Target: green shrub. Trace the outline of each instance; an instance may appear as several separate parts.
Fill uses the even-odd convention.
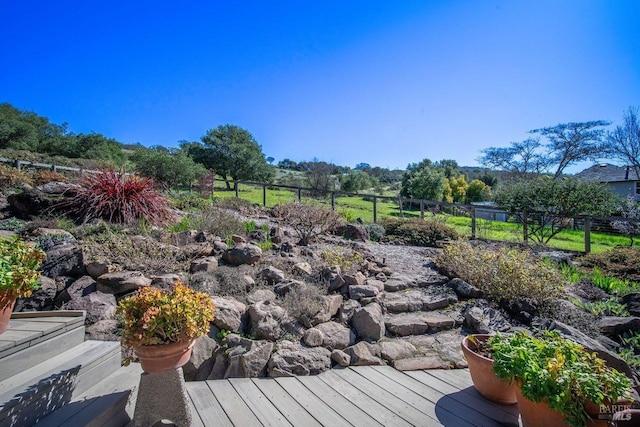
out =
[[[455,229],[435,220],[424,220],[416,218],[403,219],[389,218],[383,222],[387,240],[399,240],[405,243],[420,246],[435,246],[437,241],[446,240],[455,240],[459,238],[459,235]]]
[[[26,225],[25,221],[19,219],[14,217],[0,220],[0,230],[4,230],[18,232]]]
[[[38,280],[41,274],[39,270],[40,265],[47,255],[43,252],[16,237],[14,238],[4,238],[0,239],[0,289],[8,297],[30,297],[33,290],[38,288],[39,284]],[[1,310],[6,307],[0,307]]]
[[[191,230],[192,228],[191,219],[189,216],[185,216],[176,223],[171,225],[168,227],[168,231],[172,233],[178,233]]]
[[[365,228],[368,232],[371,240],[376,242],[380,242],[384,239],[386,232],[385,228],[382,226],[378,224],[374,223],[368,223],[370,224],[365,224]]]
[[[208,208],[214,202],[211,199],[203,198],[198,195],[194,193],[176,193],[170,195],[170,203],[176,208],[180,210],[187,211],[202,211]]]
[[[360,266],[365,260],[363,256],[358,252],[349,249],[345,249],[338,247],[333,247],[335,248],[323,250],[320,255],[322,259],[326,262],[328,266],[333,266],[338,265],[343,273],[348,272]]]
[[[495,301],[531,298],[539,304],[543,304],[560,295],[562,288],[562,280],[559,272],[541,260],[535,259],[529,252],[505,247],[495,247],[473,246],[467,242],[456,242],[445,247],[442,253],[436,260],[436,265],[444,272],[451,277],[458,277],[482,290],[487,297]]]
[[[613,316],[624,317],[629,316],[625,304],[621,304],[618,302],[618,298],[611,298],[605,301],[596,301],[582,302],[578,300],[574,300],[572,301],[576,306],[581,308],[598,317],[605,316]]]
[[[636,248],[622,247],[617,247],[598,254],[592,253],[580,258],[579,260],[583,266],[593,268],[595,267],[601,270],[604,275],[632,281],[636,282],[640,282],[640,249]]]

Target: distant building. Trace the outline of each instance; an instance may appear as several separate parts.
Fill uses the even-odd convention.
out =
[[[480,218],[495,221],[508,222],[509,214],[503,210],[499,209],[494,202],[472,202],[471,205],[475,206],[475,214],[476,218]]]
[[[576,174],[575,176],[585,180],[606,183],[612,193],[626,199],[630,195],[634,196],[636,200],[640,199],[640,180],[634,168],[629,166],[618,166],[605,163],[601,163],[590,167]]]

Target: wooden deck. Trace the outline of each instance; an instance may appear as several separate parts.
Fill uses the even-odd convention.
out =
[[[244,378],[187,383],[187,390],[193,404],[193,426],[333,426],[460,426],[518,426],[518,414],[516,405],[505,406],[492,403],[482,397],[473,386],[467,369],[447,370],[399,371],[387,366],[363,366],[341,369],[334,369],[315,376],[284,378]]]

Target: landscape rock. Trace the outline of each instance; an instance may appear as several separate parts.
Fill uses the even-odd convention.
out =
[[[620,298],[620,303],[626,305],[626,308],[629,314],[633,316],[640,316],[640,292],[632,292],[634,293],[629,293]]]
[[[420,357],[415,357],[393,360],[392,366],[399,371],[409,371],[431,369],[450,369],[450,364],[447,362],[436,356],[418,356]]]
[[[303,341],[307,346],[312,347],[317,347],[323,345],[324,335],[319,329],[311,328],[306,330],[303,336]]]
[[[262,377],[266,375],[266,368],[273,349],[273,342],[262,340],[252,340],[240,337],[236,335],[228,335],[224,342],[228,348],[228,366],[223,378],[256,377]]]
[[[388,292],[395,292],[410,288],[416,287],[417,283],[415,279],[405,275],[400,274],[398,275],[394,274],[384,282],[384,290]]]
[[[221,330],[225,330],[240,334],[243,330],[243,325],[245,321],[247,310],[247,306],[232,297],[211,297],[215,307],[215,316],[212,323]]]
[[[250,319],[250,334],[257,339],[262,339],[274,341],[280,338],[284,332],[279,322],[284,318],[286,312],[283,308],[271,301],[261,301],[250,305],[248,311]]]
[[[350,364],[351,358],[348,354],[341,350],[337,349],[336,349],[331,352],[331,359],[338,365],[344,367],[348,367]]]
[[[21,219],[29,219],[35,216],[41,215],[44,212],[50,211],[56,204],[60,203],[64,199],[59,195],[52,195],[37,189],[30,189],[19,193],[15,193],[8,196],[7,200],[15,216]]]
[[[25,311],[31,311],[52,310],[54,307],[54,302],[57,292],[57,285],[54,279],[42,275],[38,280],[40,287],[34,290],[30,298],[18,298],[15,304],[14,311],[18,312]]]
[[[459,278],[455,278],[447,283],[447,286],[454,290],[456,294],[460,299],[480,298],[484,297],[482,291],[476,287],[466,282]]]
[[[448,283],[450,279],[446,276],[434,272],[434,273],[427,274],[423,276],[416,279],[416,285],[421,288],[434,286],[435,285],[442,285]]]
[[[618,338],[628,332],[635,333],[640,332],[640,317],[623,317],[605,316],[599,319],[598,325],[601,333],[610,338]]]
[[[100,320],[90,325],[86,326],[85,331],[85,340],[110,341],[120,341],[119,325],[117,320],[113,319],[103,319],[105,320]]]
[[[321,310],[312,317],[310,324],[315,325],[327,322],[332,318],[336,316],[342,305],[343,299],[341,295],[330,295],[326,296],[321,296],[322,303],[321,303]]]
[[[151,286],[156,287],[160,289],[164,289],[168,290],[172,288],[172,287],[179,282],[184,282],[181,276],[177,274],[171,273],[166,274],[162,274],[151,277]]]
[[[68,310],[86,310],[86,315],[85,324],[90,325],[102,320],[111,320],[115,314],[117,304],[115,295],[97,291],[84,296],[70,300],[67,305]]]
[[[434,310],[446,307],[451,303],[455,303],[457,299],[455,295],[444,292],[433,291],[431,287],[428,289],[417,289],[394,293],[388,292],[384,295],[383,300],[384,305],[387,311],[395,313],[429,310]]]
[[[322,273],[322,277],[324,281],[328,284],[328,291],[335,291],[341,289],[345,282],[344,278],[342,277],[340,268],[338,265],[323,269]]]
[[[417,351],[415,346],[409,342],[399,339],[393,339],[391,340],[385,340],[378,343],[380,348],[380,353],[382,358],[388,361],[392,361],[397,359],[406,358],[413,355]]]
[[[456,323],[454,319],[438,312],[415,312],[411,313],[404,313],[389,315],[385,316],[385,327],[392,333],[399,336],[416,335],[424,334],[428,332],[434,332],[445,329],[449,329],[455,327]]]
[[[350,299],[343,301],[343,302],[338,312],[338,321],[343,324],[346,325],[351,323],[351,320],[356,310],[362,306],[358,301]]]
[[[97,289],[101,292],[115,294],[120,294],[135,291],[141,287],[150,285],[151,279],[145,277],[143,273],[139,271],[124,271],[120,272],[107,273],[97,278]]]
[[[218,267],[218,263],[217,259],[213,256],[207,256],[209,257],[198,258],[193,260],[190,265],[190,273],[201,272],[209,272],[213,271]]]
[[[245,264],[248,265],[253,265],[260,261],[262,254],[262,249],[259,247],[251,244],[239,243],[232,248],[225,251],[222,256],[223,260],[230,265],[237,266]]]
[[[383,360],[373,354],[368,343],[361,341],[356,344],[347,348],[343,351],[350,357],[350,366],[382,365],[384,365]]]
[[[268,289],[259,289],[254,291],[247,296],[247,302],[251,304],[261,301],[276,301],[276,294],[272,291]]]
[[[345,282],[348,286],[360,286],[364,285],[366,280],[366,277],[362,272],[358,271],[356,273],[348,275],[343,275],[343,278]]]
[[[277,377],[301,375],[315,375],[330,369],[331,365],[331,352],[323,347],[316,347],[312,348],[304,347],[298,343],[294,343],[289,341],[283,341],[278,349],[273,354],[268,363],[268,375],[271,377]]]
[[[94,279],[96,279],[101,275],[115,271],[113,266],[105,262],[92,261],[94,262],[87,263],[85,266],[86,273]]]
[[[215,340],[206,335],[196,338],[189,361],[182,367],[185,381],[203,381],[207,379],[213,369],[214,359],[213,357],[215,352],[219,346]]]
[[[268,282],[272,284],[281,282],[285,280],[285,273],[281,270],[272,266],[270,266],[260,271],[260,276]]]
[[[335,234],[342,236],[347,239],[351,240],[366,241],[370,240],[370,236],[368,231],[363,225],[357,224],[347,224],[336,227]]]
[[[351,323],[357,336],[365,340],[372,341],[377,341],[385,335],[386,329],[381,307],[378,303],[372,303],[360,308],[356,309],[351,320]]]
[[[80,298],[97,291],[97,282],[90,276],[83,276],[76,280],[58,294],[55,300],[54,304],[56,308],[60,308],[64,304],[73,299]]]
[[[82,250],[72,243],[65,242],[55,246],[46,252],[46,257],[41,266],[42,275],[52,278],[59,276],[66,276],[79,277],[85,273],[84,263]]]
[[[30,233],[34,236],[57,236],[62,237],[70,241],[75,241],[75,237],[71,233],[67,231],[62,229],[52,228],[38,227]]]
[[[318,325],[314,328],[322,333],[322,340],[321,345],[330,350],[337,349],[343,349],[355,343],[356,339],[355,333],[349,328],[337,322],[326,322]]]
[[[481,307],[475,306],[470,308],[469,308],[465,314],[465,321],[466,323],[473,333],[484,334],[493,334],[497,332],[505,332],[511,328],[510,324],[500,311],[489,307]]]
[[[308,275],[312,275],[313,271],[312,267],[308,262],[302,261],[294,264],[293,269],[294,267],[294,271]]]
[[[362,298],[368,298],[377,296],[380,292],[378,288],[374,286],[364,285],[350,285],[349,288],[349,295],[350,299],[360,300]]]
[[[307,287],[305,283],[301,281],[293,279],[289,279],[278,283],[272,288],[275,294],[282,297],[286,295],[290,292],[294,290],[301,291]]]

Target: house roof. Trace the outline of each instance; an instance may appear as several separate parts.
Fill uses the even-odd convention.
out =
[[[604,182],[613,182],[636,181],[640,180],[637,173],[633,167],[610,165],[612,164],[603,163],[594,165],[576,174],[576,177],[591,181]]]

